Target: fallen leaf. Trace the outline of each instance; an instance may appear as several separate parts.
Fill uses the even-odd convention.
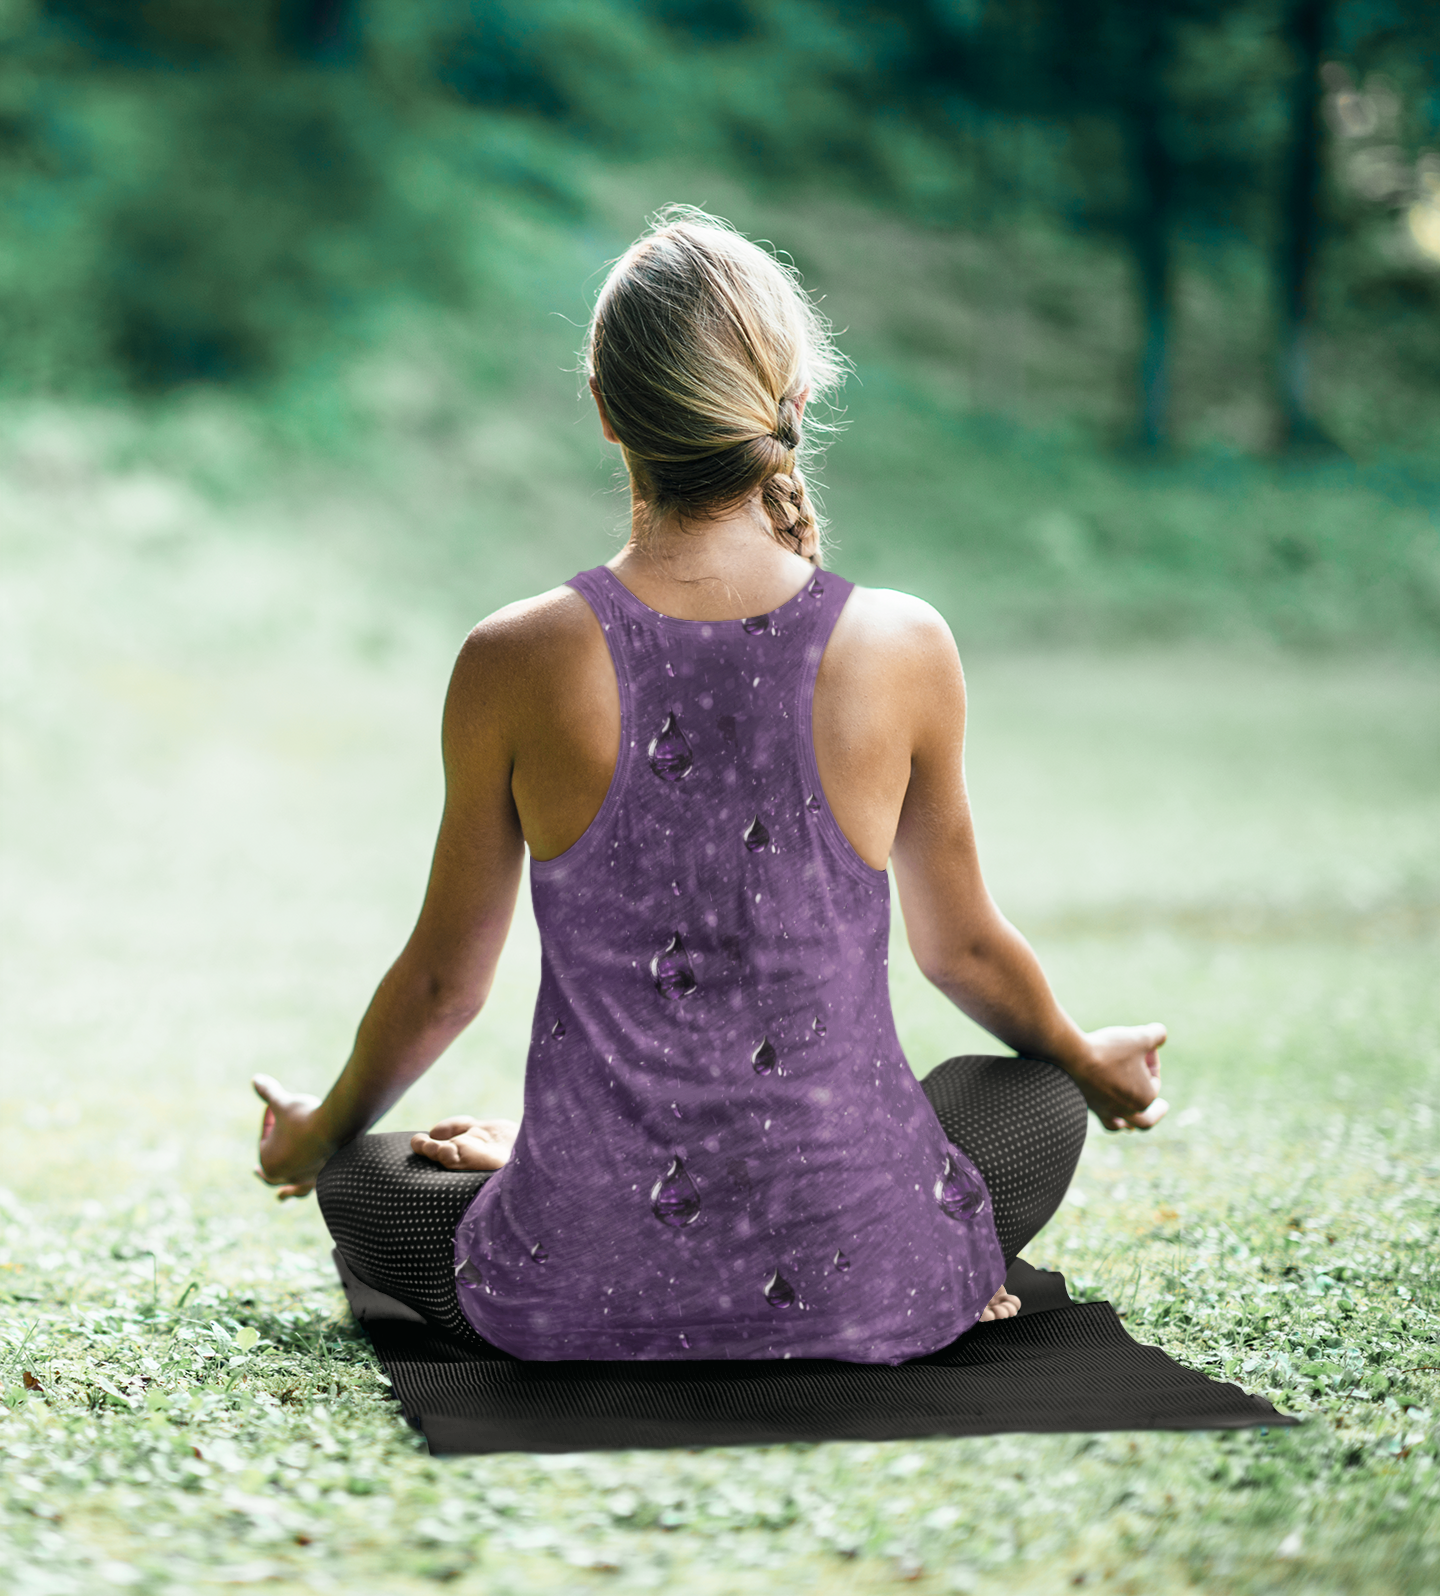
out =
[[[26,1390],[44,1392],[44,1386],[30,1370],[24,1370],[23,1375],[23,1385]]]

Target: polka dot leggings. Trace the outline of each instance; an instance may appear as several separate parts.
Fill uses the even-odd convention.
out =
[[[317,1199],[338,1251],[359,1280],[415,1309],[436,1328],[457,1339],[479,1342],[459,1306],[453,1275],[453,1237],[458,1221],[489,1174],[450,1171],[409,1151],[409,1132],[363,1136],[332,1156],[317,1179]],[[1079,1090],[1065,1073],[1049,1063],[1010,1057],[965,1056],[940,1064],[921,1083],[949,1140],[968,1155],[984,1177],[991,1196],[998,1237],[1008,1264],[1051,1218],[1069,1187],[1086,1135],[1086,1109]]]

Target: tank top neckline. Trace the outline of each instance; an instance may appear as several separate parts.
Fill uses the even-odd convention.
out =
[[[606,581],[617,601],[637,619],[648,622],[658,622],[681,628],[698,628],[736,625],[749,617],[739,616],[704,620],[676,617],[654,609],[633,593],[608,565],[602,565],[595,570]],[[812,584],[825,573],[817,567],[796,592],[788,599],[764,613],[777,616],[797,605],[810,591]]]

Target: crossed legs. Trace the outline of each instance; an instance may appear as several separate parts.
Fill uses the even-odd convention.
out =
[[[414,1308],[444,1333],[461,1340],[480,1341],[461,1312],[454,1283],[453,1238],[457,1223],[491,1171],[447,1168],[413,1150],[408,1133],[363,1136],[334,1155],[321,1172],[315,1188],[321,1211],[337,1247],[358,1279]],[[1010,1057],[965,1056],[941,1063],[921,1083],[949,1140],[973,1160],[989,1188],[998,1237],[1008,1265],[1056,1212],[1072,1178],[1086,1135],[1086,1106],[1077,1087],[1060,1069],[1047,1063]],[[985,1316],[1008,1317],[1020,1304],[1001,1289]]]

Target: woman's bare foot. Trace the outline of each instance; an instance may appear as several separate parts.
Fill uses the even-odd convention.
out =
[[[442,1121],[433,1127],[429,1134],[417,1133],[411,1139],[412,1151],[453,1170],[491,1171],[501,1168],[508,1160],[519,1130],[517,1122],[504,1119],[481,1120],[470,1116],[457,1116]]]
[[[1008,1293],[1003,1284],[993,1296],[981,1315],[979,1322],[988,1322],[1012,1317],[1019,1313],[1022,1304],[1019,1297]]]

